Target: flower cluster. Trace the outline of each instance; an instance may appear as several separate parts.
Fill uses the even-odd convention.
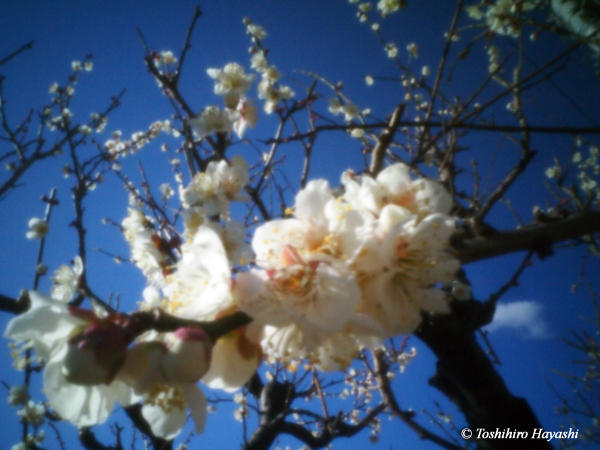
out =
[[[479,4],[470,6],[466,8],[467,12],[472,19],[479,20],[484,20],[487,27],[495,33],[502,35],[507,35],[513,37],[517,37],[521,34],[521,30],[523,21],[522,14],[534,9],[540,4],[540,0],[496,0],[495,3],[483,2]]]
[[[116,402],[124,406],[143,400],[142,413],[155,435],[171,440],[186,422],[186,410],[190,409],[198,432],[202,432],[206,414],[206,400],[196,383],[208,370],[211,358],[212,342],[203,330],[198,328],[181,328],[172,333],[147,333],[129,348],[137,333],[126,317],[115,312],[98,316],[95,312],[67,306],[64,302],[49,298],[37,292],[29,292],[31,307],[26,313],[10,321],[4,336],[19,342],[30,342],[39,358],[45,362],[44,379],[44,391],[53,409],[62,417],[81,427],[102,423],[112,411]],[[9,400],[12,404],[26,404],[19,413],[37,428],[43,420],[43,406],[34,404],[23,389],[12,389]]]
[[[252,101],[246,95],[256,77],[251,74],[246,74],[243,67],[236,63],[229,63],[222,69],[211,68],[207,70],[208,75],[215,80],[214,94],[224,97],[225,110],[221,110],[216,106],[209,106],[205,108],[195,117],[188,121],[192,127],[197,138],[202,139],[213,133],[226,133],[234,131],[241,139],[248,127],[254,127],[258,120],[257,110]]]
[[[344,195],[336,200],[325,180],[312,181],[296,197],[295,218],[272,221],[258,228],[252,242],[258,268],[237,275],[234,292],[238,307],[264,325],[261,345],[268,356],[283,360],[306,357],[323,369],[338,369],[350,363],[360,345],[376,345],[381,339],[414,331],[421,321],[421,312],[444,313],[450,311],[445,292],[438,288],[440,283],[451,283],[458,268],[458,262],[446,252],[449,238],[454,230],[454,221],[448,215],[451,205],[450,195],[437,183],[426,180],[412,180],[405,165],[397,164],[386,169],[375,179],[365,176],[358,182],[350,171],[342,177],[345,189]]]

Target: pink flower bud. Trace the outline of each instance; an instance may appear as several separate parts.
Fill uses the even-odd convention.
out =
[[[128,342],[122,328],[110,321],[104,320],[95,322],[87,326],[81,326],[74,329],[68,341],[67,353],[63,362],[63,374],[68,382],[80,385],[87,385],[110,384],[126,360]]]
[[[163,357],[162,364],[162,369],[167,380],[171,382],[182,383],[195,383],[208,371],[210,364],[212,347],[212,343],[205,331],[199,328],[188,327],[186,328],[180,328],[174,332],[166,335],[165,339],[167,350]]]

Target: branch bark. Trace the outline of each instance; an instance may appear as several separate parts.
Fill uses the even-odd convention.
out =
[[[455,254],[462,264],[470,263],[506,254],[529,250],[536,251],[541,257],[547,256],[553,244],[600,232],[600,211],[584,211],[573,214],[567,218],[548,223],[537,223],[513,230],[498,232],[490,235],[473,237],[463,237],[456,235],[453,240],[452,244]]]
[[[542,427],[535,414],[525,399],[513,396],[476,339],[471,315],[461,309],[470,308],[472,304],[456,306],[451,314],[434,317],[422,324],[414,334],[431,349],[438,359],[435,375],[429,380],[429,384],[440,391],[460,408],[473,432],[481,428],[487,431],[526,431],[530,437],[534,430]],[[478,448],[488,450],[549,450],[553,448],[548,442],[542,439],[486,439],[478,442]]]

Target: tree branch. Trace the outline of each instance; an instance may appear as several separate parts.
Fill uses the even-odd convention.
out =
[[[464,264],[470,263],[502,255],[521,251],[532,250],[536,251],[541,257],[548,256],[547,252],[551,250],[552,244],[600,232],[600,211],[581,211],[573,214],[567,218],[548,223],[537,223],[513,230],[498,232],[494,234],[469,238],[462,238],[457,235],[453,238],[452,246],[458,259]]]

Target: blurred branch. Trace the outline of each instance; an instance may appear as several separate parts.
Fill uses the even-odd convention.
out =
[[[0,60],[0,66],[3,65],[26,50],[28,50],[32,49],[34,42],[33,40],[32,40],[7,56]]]
[[[379,384],[379,389],[384,400],[387,406],[391,409],[392,413],[410,427],[422,439],[431,441],[443,448],[451,450],[459,450],[463,448],[456,445],[438,436],[417,423],[414,419],[415,413],[411,411],[403,411],[400,407],[395,397],[387,374],[389,370],[389,364],[386,360],[385,353],[379,350],[374,352],[375,371]]]
[[[138,429],[149,439],[154,450],[173,450],[173,441],[163,439],[154,435],[148,423],[142,415],[142,404],[134,404],[123,409],[132,422],[134,426]]]
[[[429,380],[429,384],[436,388],[457,405],[464,415],[471,429],[483,428],[487,430],[504,429],[527,431],[542,427],[535,414],[525,399],[511,394],[499,373],[495,370],[494,366],[477,341],[471,323],[466,323],[472,319],[470,311],[478,302],[462,303],[454,306],[451,314],[435,316],[425,320],[415,333],[433,352],[438,358],[435,375]],[[516,440],[486,439],[478,442],[478,448],[488,450],[539,450],[552,450],[550,443],[543,440]]]
[[[600,211],[581,211],[573,214],[567,218],[548,223],[537,223],[513,230],[496,232],[486,236],[468,237],[462,237],[458,234],[454,236],[452,244],[456,257],[464,264],[492,258],[498,256],[521,251],[533,250],[542,258],[552,253],[552,244],[600,232]]]

